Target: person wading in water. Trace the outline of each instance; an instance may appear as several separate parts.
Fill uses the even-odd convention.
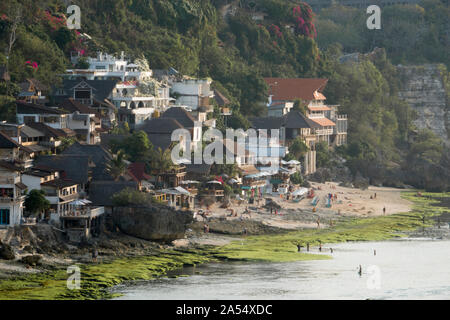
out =
[[[358,273],[361,278],[362,275],[362,267],[363,266],[359,265],[359,269]]]

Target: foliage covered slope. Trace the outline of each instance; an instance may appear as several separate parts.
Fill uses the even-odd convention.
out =
[[[151,0],[82,0],[72,1],[81,7],[81,30],[77,31],[65,29],[66,6],[62,0],[5,0],[0,3],[0,65],[6,64],[6,54],[14,18],[20,8],[21,19],[17,29],[17,40],[12,48],[9,64],[12,80],[8,94],[4,85],[0,85],[0,118],[14,121],[14,107],[11,96],[18,90],[16,84],[28,77],[34,77],[49,85],[58,81],[57,74],[70,67],[69,54],[75,50],[86,55],[94,54],[99,49],[112,53],[123,51],[135,57],[145,55],[153,69],[173,67],[186,75],[213,78],[215,86],[231,100],[234,113],[228,124],[234,127],[247,128],[249,116],[264,114],[268,89],[262,77],[325,77],[330,79],[326,93],[329,103],[342,105],[341,110],[350,116],[349,146],[340,150],[354,174],[361,174],[377,182],[389,183],[399,181],[411,183],[419,187],[448,188],[446,165],[449,161],[439,141],[429,132],[417,132],[411,123],[414,117],[410,108],[397,99],[398,76],[390,61],[406,63],[427,62],[448,62],[448,35],[445,31],[445,12],[449,12],[441,0],[423,0],[423,6],[387,7],[383,12],[383,29],[370,32],[365,26],[365,14],[361,10],[341,8],[325,9],[316,17],[305,3],[293,0]],[[341,64],[338,58],[342,53],[357,50],[364,52],[370,51],[375,47],[386,47],[387,56],[383,53],[352,64]],[[401,50],[410,35],[411,30],[417,31],[412,50]],[[442,172],[443,181],[429,181],[425,178],[437,171]],[[254,21],[251,15],[256,12],[267,12],[264,21]],[[230,4],[237,6],[237,10],[231,10]],[[415,21],[419,21],[417,28],[413,29]],[[413,173],[418,179],[409,179]],[[418,164],[412,169],[410,163]]]

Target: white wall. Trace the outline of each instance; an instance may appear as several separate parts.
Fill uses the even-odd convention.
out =
[[[23,174],[22,177],[22,183],[24,183],[27,187],[29,192],[30,191],[34,189],[39,190],[41,189],[41,178],[39,177]]]

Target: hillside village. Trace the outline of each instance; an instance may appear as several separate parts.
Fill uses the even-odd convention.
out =
[[[123,52],[118,56],[98,52],[97,56],[88,58],[85,69],[71,69],[60,75],[62,82],[50,88],[31,78],[21,84],[16,103],[16,123],[0,122],[0,229],[22,225],[49,224],[64,231],[69,241],[81,242],[99,234],[102,225],[118,204],[116,199],[118,194],[145,194],[155,201],[175,209],[203,214],[215,202],[225,204],[235,198],[250,204],[260,200],[266,195],[303,198],[309,190],[300,186],[302,177],[316,172],[316,144],[324,142],[331,148],[345,144],[347,140],[347,116],[339,113],[339,106],[327,105],[323,92],[328,79],[298,79],[264,78],[270,90],[267,102],[267,117],[250,118],[251,128],[263,135],[264,130],[279,129],[280,137],[274,141],[269,135],[267,148],[272,150],[269,163],[261,163],[257,154],[261,147],[254,148],[247,142],[243,154],[238,153],[237,141],[231,143],[236,164],[231,166],[202,163],[173,163],[169,156],[174,144],[170,137],[175,129],[188,129],[192,138],[192,150],[202,145],[203,132],[214,127],[219,119],[223,124],[232,113],[229,97],[210,87],[214,79],[199,79],[183,75],[173,68],[166,70],[151,70],[146,60],[127,58]],[[150,145],[153,161],[126,153],[133,142],[140,149]],[[291,145],[302,143],[306,148],[296,160],[289,152]],[[79,58],[76,54],[71,57],[75,64]],[[9,77],[3,71],[2,82]],[[221,140],[225,148],[230,145]],[[302,111],[299,104],[305,107]]]

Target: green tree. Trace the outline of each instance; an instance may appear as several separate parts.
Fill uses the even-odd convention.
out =
[[[327,167],[330,162],[330,154],[329,150],[328,143],[323,141],[317,144],[316,145],[316,159],[317,167]]]
[[[33,189],[26,195],[25,202],[24,204],[27,211],[32,213],[33,214],[38,214],[43,212],[49,209],[50,207],[50,202],[45,197],[45,193],[43,190],[39,190]]]
[[[308,108],[306,103],[305,103],[300,99],[295,99],[293,107],[294,112],[295,111],[299,111],[304,115],[306,116],[307,114]]]
[[[112,201],[115,206],[128,206],[132,205],[136,206],[143,206],[151,204],[153,201],[151,195],[139,191],[131,188],[126,188],[121,191],[117,193],[112,196]]]
[[[112,159],[106,164],[106,169],[109,175],[116,181],[122,176],[126,173],[127,167],[127,166],[124,160],[124,152],[121,150],[119,150],[116,155],[114,155]]]
[[[292,154],[295,158],[296,160],[300,160],[308,151],[309,149],[303,140],[299,137],[297,137],[293,142],[289,148],[289,154]]]
[[[161,181],[161,176],[176,167],[171,158],[171,150],[169,149],[163,150],[159,148],[154,152],[152,153],[152,157],[149,164],[151,170],[156,176],[156,181],[157,187],[163,187],[163,181]]]

